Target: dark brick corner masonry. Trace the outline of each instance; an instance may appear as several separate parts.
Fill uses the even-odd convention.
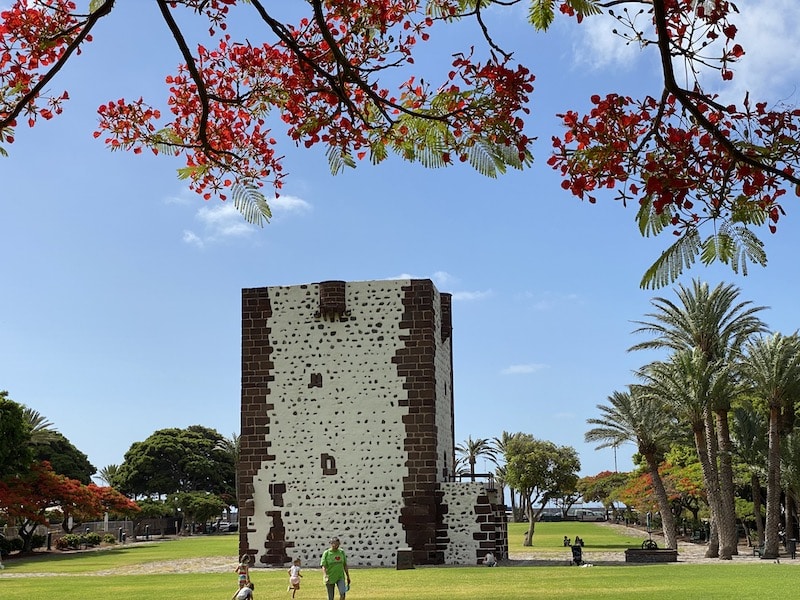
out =
[[[408,407],[408,414],[403,417],[406,432],[405,447],[407,458],[408,475],[403,482],[403,505],[399,519],[406,535],[406,541],[413,554],[414,564],[441,564],[444,560],[443,552],[437,546],[437,529],[441,529],[443,509],[440,505],[437,478],[436,377],[436,340],[435,317],[434,303],[435,291],[431,280],[413,280],[404,288],[403,305],[405,310],[399,327],[408,333],[400,336],[403,346],[392,359],[407,392],[407,398],[399,404]]]
[[[239,554],[254,557],[259,551],[248,546],[246,525],[249,517],[254,516],[254,476],[265,461],[276,460],[270,452],[269,432],[270,412],[275,406],[268,401],[269,385],[274,379],[272,371],[269,318],[273,315],[268,288],[242,289],[242,343],[241,390],[241,424],[239,478]],[[262,562],[269,564],[282,564],[288,560],[286,548],[293,545],[285,540],[285,532],[279,512],[275,512],[272,516],[272,525],[265,541],[266,552],[262,557]],[[280,494],[280,487],[275,487],[270,493]]]

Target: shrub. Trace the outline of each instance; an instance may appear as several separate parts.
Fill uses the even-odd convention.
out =
[[[33,549],[40,548],[44,546],[46,542],[46,535],[34,534],[31,539],[31,548]]]
[[[82,536],[83,538],[83,543],[88,546],[92,546],[92,547],[100,545],[101,541],[101,537],[99,533],[95,532],[88,532]]]
[[[66,534],[57,540],[56,544],[56,548],[60,550],[73,549],[79,549],[81,545],[85,543],[82,535],[74,534]]]
[[[55,549],[62,551],[69,549],[69,540],[64,538],[67,536],[63,536],[55,540]]]
[[[116,536],[112,534],[105,534],[102,539],[103,542],[107,544],[116,544],[117,540]]]

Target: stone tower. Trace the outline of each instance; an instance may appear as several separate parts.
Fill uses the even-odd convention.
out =
[[[504,512],[491,485],[457,482],[454,476],[454,436],[451,295],[439,293],[430,280],[405,280],[355,282],[329,281],[314,284],[245,289],[242,293],[242,370],[239,484],[240,554],[249,554],[256,566],[283,565],[295,557],[314,567],[332,535],[339,535],[351,565],[395,566],[400,554],[417,564],[477,564],[488,550],[502,557],[508,552]]]

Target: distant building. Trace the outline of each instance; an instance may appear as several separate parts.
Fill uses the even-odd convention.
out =
[[[354,282],[332,281],[306,285],[244,289],[242,293],[242,358],[241,453],[239,469],[240,521],[240,554],[250,554],[256,566],[282,565],[297,557],[314,566],[333,535],[339,536],[351,565],[396,566],[399,554],[416,564],[478,564],[489,550],[500,558],[507,556],[506,518],[501,498],[490,482],[458,482],[454,476],[454,420],[452,354],[451,295],[439,293],[430,280],[403,280]]]

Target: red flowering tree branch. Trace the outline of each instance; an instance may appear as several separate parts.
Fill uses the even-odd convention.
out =
[[[548,29],[559,11],[580,21],[605,10],[621,25],[613,33],[659,53],[664,85],[639,99],[622,94],[594,95],[587,115],[570,109],[560,114],[566,132],[553,138],[554,152],[548,163],[563,176],[562,188],[593,203],[602,189],[611,190],[617,200],[638,203],[637,221],[643,236],[672,231],[677,239],[643,276],[642,287],[657,287],[670,283],[699,257],[705,264],[718,260],[746,273],[749,264],[766,264],[766,253],[754,230],[765,225],[773,233],[784,210],[781,199],[789,190],[800,190],[800,110],[745,98],[733,105],[703,90],[702,73],[717,70],[724,84],[733,78],[733,67],[746,53],[736,41],[735,3],[720,0],[308,0],[308,14],[293,24],[282,23],[262,0],[153,0],[184,61],[166,80],[169,95],[166,107],[155,107],[142,99],[115,99],[100,106],[97,132],[109,148],[171,154],[186,160],[179,173],[204,199],[230,197],[250,222],[262,222],[271,215],[260,187],[269,182],[279,191],[285,175],[270,119],[274,113],[286,126],[290,141],[306,147],[324,145],[334,174],[363,160],[379,163],[391,152],[433,168],[465,161],[488,177],[531,163],[531,139],[523,129],[534,76],[494,39],[483,14],[494,5],[528,4],[530,22],[538,29]],[[96,22],[113,14],[114,0],[90,0],[87,14],[79,13],[73,0],[16,0],[0,16],[0,154],[13,140],[18,119],[25,115],[29,126],[58,114],[69,93],[45,94],[61,70],[89,41]],[[481,61],[475,48],[456,53],[437,82],[425,81],[414,74],[415,49],[455,20],[475,19],[489,56]],[[234,9],[261,29],[267,42],[254,44],[227,33]],[[208,39],[192,43],[174,15],[185,10],[208,20]],[[683,83],[675,75],[686,72]]]
[[[670,229],[678,238],[643,275],[642,287],[660,287],[671,282],[699,257],[706,264],[719,260],[746,274],[748,263],[767,264],[763,244],[752,228],[766,225],[773,234],[784,209],[779,200],[790,189],[800,192],[800,109],[778,106],[769,109],[766,102],[752,103],[748,94],[740,105],[722,103],[716,95],[705,93],[699,79],[702,70],[717,69],[724,83],[733,79],[732,65],[744,55],[744,49],[734,40],[738,29],[728,18],[738,12],[734,4],[725,0],[621,0],[597,4],[608,9],[627,30],[627,39],[658,48],[663,76],[663,88],[659,95],[637,99],[617,94],[591,97],[592,110],[583,116],[571,110],[561,115],[567,133],[553,139],[554,153],[548,163],[563,175],[562,187],[578,197],[595,203],[600,189],[616,190],[616,200],[638,202],[637,222],[643,235],[654,235]],[[619,5],[638,5],[650,18],[651,29],[643,28],[627,8],[616,14]],[[677,82],[675,66],[679,63],[690,76],[684,86]],[[561,2],[561,10],[571,15],[570,2]],[[708,224],[712,231],[703,238],[699,230]]]
[[[523,119],[534,76],[504,52],[479,62],[471,53],[456,54],[449,71],[436,87],[407,73],[394,88],[381,83],[381,75],[389,70],[412,71],[414,47],[430,38],[434,24],[476,12],[449,0],[419,2],[412,0],[310,0],[310,14],[294,25],[281,23],[261,0],[154,0],[184,62],[166,81],[169,90],[168,111],[149,104],[143,98],[110,100],[99,108],[98,136],[113,150],[151,151],[184,157],[186,165],[178,171],[203,198],[230,196],[250,221],[261,222],[270,213],[259,187],[268,182],[280,190],[284,176],[282,160],[269,124],[269,115],[276,111],[296,145],[325,145],[332,170],[337,172],[367,157],[374,163],[384,160],[390,151],[434,167],[465,161],[489,177],[531,163],[530,140],[523,132]],[[24,111],[49,118],[52,108],[37,109],[44,86],[53,80],[73,52],[91,39],[88,34],[97,20],[112,13],[114,1],[93,0],[88,15],[79,15],[71,0],[16,0],[0,18],[0,146],[11,144],[17,115]],[[226,30],[234,8],[249,12],[252,23],[261,23],[268,42],[258,45],[234,39]],[[173,14],[183,9],[204,17],[209,22],[208,42],[192,45]],[[67,94],[48,100],[57,109]]]

